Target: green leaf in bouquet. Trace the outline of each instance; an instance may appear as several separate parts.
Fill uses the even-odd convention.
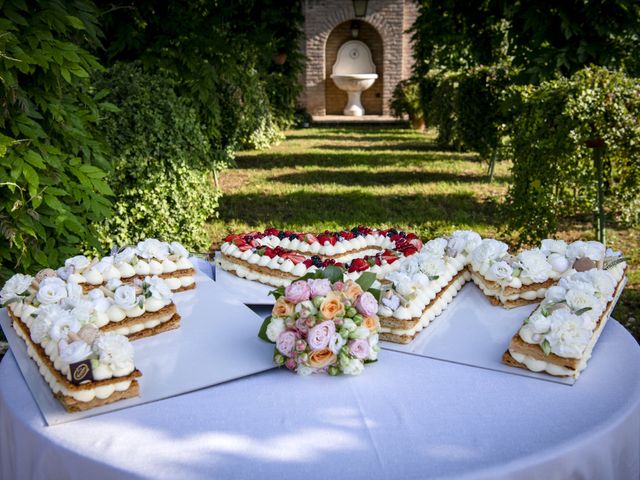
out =
[[[272,316],[268,316],[263,322],[260,328],[258,335],[259,338],[269,343],[275,343],[270,341],[266,333],[270,322],[272,318]]]
[[[322,277],[328,279],[332,283],[338,282],[343,280],[344,270],[334,265],[329,265],[324,269],[322,273]]]
[[[376,274],[372,272],[365,272],[360,275],[356,282],[364,291],[368,291],[376,280]]]
[[[367,360],[364,360],[364,364],[368,364],[377,362],[379,360],[377,359],[373,360],[369,359],[365,359]]]
[[[373,288],[369,288],[368,291],[375,297],[378,302],[380,302],[381,296],[381,290],[379,289]]]
[[[551,346],[548,340],[546,339],[544,339],[542,343],[540,345],[544,353],[544,354],[548,356],[551,352]]]
[[[283,287],[279,287],[275,289],[270,291],[268,294],[269,295],[273,295],[276,300],[285,294],[284,293],[285,288]]]

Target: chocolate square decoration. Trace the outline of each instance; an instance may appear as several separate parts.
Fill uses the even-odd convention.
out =
[[[77,385],[84,382],[93,380],[93,376],[92,372],[91,361],[87,359],[79,362],[73,363],[69,365],[71,377],[71,382]]]

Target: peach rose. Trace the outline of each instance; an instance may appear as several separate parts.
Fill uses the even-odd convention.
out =
[[[354,301],[357,297],[363,293],[362,288],[355,281],[350,280],[347,281],[343,290],[343,293],[348,300]]]
[[[318,369],[323,368],[332,364],[337,360],[337,356],[328,348],[324,348],[324,349],[311,352],[309,355],[309,360],[308,360],[310,367]]]
[[[276,317],[284,318],[288,317],[292,315],[294,311],[294,305],[286,300],[283,296],[277,299],[272,311],[272,315]]]
[[[332,320],[337,317],[344,317],[345,312],[345,308],[339,296],[335,293],[331,291],[325,298],[320,307],[320,311],[323,318],[328,320]]]
[[[366,317],[363,319],[362,326],[363,326],[367,328],[372,332],[376,331],[380,328],[380,324],[379,320],[377,316],[368,316],[370,317]]]

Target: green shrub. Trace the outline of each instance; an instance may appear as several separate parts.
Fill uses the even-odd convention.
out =
[[[174,91],[175,83],[167,74],[143,72],[139,64],[115,64],[100,81],[100,86],[109,90],[109,100],[120,109],[106,116],[100,125],[113,150],[112,161],[113,171],[108,179],[117,197],[114,207],[114,215],[100,226],[100,239],[105,246],[131,244],[147,236],[180,241],[191,250],[208,247],[208,238],[204,230],[204,222],[215,214],[219,194],[213,186],[212,177],[215,157],[212,153],[205,126],[201,123],[198,113],[185,98],[178,97]]]
[[[0,11],[0,103],[2,111],[0,121],[0,280],[14,270],[33,271],[46,266],[59,266],[63,259],[78,252],[84,246],[97,245],[94,227],[110,214],[110,189],[104,179],[108,165],[105,159],[105,145],[96,137],[95,124],[102,108],[109,108],[108,104],[100,102],[89,80],[90,75],[102,67],[86,49],[90,44],[97,45],[100,32],[97,26],[97,11],[92,3],[81,0],[70,2],[7,0]]]
[[[513,164],[513,184],[509,191],[508,202],[510,216],[509,228],[518,231],[522,242],[534,242],[556,231],[559,218],[577,214],[588,214],[596,211],[596,191],[597,179],[591,150],[584,143],[590,139],[603,139],[606,145],[605,155],[606,207],[625,223],[635,225],[639,224],[640,189],[640,81],[618,72],[612,72],[602,68],[588,68],[576,73],[569,79],[564,78],[542,83],[539,87],[528,86],[515,89],[517,101],[515,108],[516,115],[510,129]]]
[[[400,118],[407,114],[414,127],[419,128],[424,128],[424,114],[420,100],[420,87],[418,82],[414,79],[410,79],[399,82],[395,87],[390,104],[392,115],[398,118]]]

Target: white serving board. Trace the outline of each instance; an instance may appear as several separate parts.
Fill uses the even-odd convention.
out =
[[[220,285],[227,293],[245,304],[252,305],[271,305],[275,304],[275,298],[268,293],[276,288],[271,286],[241,278],[224,270],[218,266],[214,264],[214,276],[216,283]]]
[[[274,368],[272,360],[274,346],[257,338],[257,334],[262,320],[247,307],[232,297],[204,273],[199,270],[196,276],[197,289],[176,294],[174,298],[178,311],[182,318],[180,328],[132,342],[135,349],[135,365],[142,373],[140,380],[140,397],[119,401],[112,404],[76,413],[67,413],[53,396],[47,384],[39,373],[35,363],[27,355],[25,343],[15,334],[5,309],[0,310],[0,323],[22,373],[48,425],[54,425],[102,414],[179,395]]]
[[[444,312],[438,317],[410,343],[405,345],[388,342],[381,342],[382,348],[395,351],[518,375],[569,385],[573,385],[577,381],[573,378],[559,377],[509,366],[501,362],[501,358],[508,346],[513,335],[519,330],[523,322],[539,304],[534,304],[512,309],[491,305],[485,296],[473,282],[468,282],[453,300]],[[619,288],[618,296],[613,300],[615,305],[623,288]],[[596,345],[594,354],[598,354]]]

